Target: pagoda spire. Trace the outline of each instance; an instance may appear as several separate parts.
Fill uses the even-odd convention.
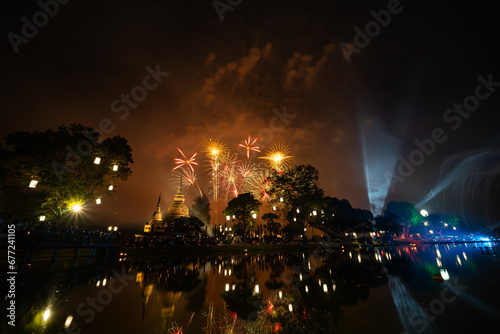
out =
[[[157,209],[159,212],[160,208],[161,196],[161,192],[160,192],[158,201],[157,205]]]

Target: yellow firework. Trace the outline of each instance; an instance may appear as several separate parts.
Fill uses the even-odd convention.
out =
[[[204,137],[200,142],[200,146],[203,152],[206,154],[207,158],[212,159],[218,159],[222,154],[227,153],[228,149],[225,143],[220,142],[218,139],[210,137]]]
[[[272,168],[279,172],[288,166],[292,157],[290,154],[290,150],[287,144],[281,143],[277,143],[269,148],[264,156],[260,157],[261,159],[265,159],[267,164]]]

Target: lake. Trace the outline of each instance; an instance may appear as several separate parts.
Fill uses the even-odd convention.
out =
[[[437,244],[371,248],[317,248],[312,251],[245,253],[198,256],[142,259],[130,259],[124,254],[109,264],[98,258],[92,265],[82,262],[75,267],[62,261],[53,269],[42,263],[33,263],[19,272],[16,282],[16,328],[8,326],[3,318],[2,333],[177,333],[227,333],[258,332],[297,333],[464,333],[483,332],[500,333],[500,262],[496,253],[498,244],[484,243]]]

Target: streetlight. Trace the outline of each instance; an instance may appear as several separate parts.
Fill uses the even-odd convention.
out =
[[[427,217],[429,214],[427,210],[423,209],[420,211],[420,213],[423,217]]]
[[[115,166],[114,164],[112,170],[115,171],[119,170],[118,169],[118,165],[115,164]]]
[[[38,181],[33,179],[33,180],[30,181],[29,188],[36,188]]]
[[[71,208],[73,212],[77,212],[81,211],[82,207],[80,204],[74,204]]]
[[[94,161],[94,164],[98,164],[96,165],[100,164],[101,160],[101,158],[100,157],[96,157]]]
[[[39,217],[39,221],[45,221],[46,218],[47,217],[43,215]]]
[[[98,205],[101,204],[101,198],[97,198],[96,200],[96,204]]]

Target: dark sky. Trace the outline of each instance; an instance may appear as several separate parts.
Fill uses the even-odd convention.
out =
[[[59,6],[57,12],[44,24],[37,1],[10,2],[3,5],[2,87],[0,136],[19,130],[28,131],[54,129],[63,124],[78,123],[97,128],[101,119],[110,118],[116,128],[106,136],[120,135],[128,139],[134,154],[133,175],[102,205],[89,207],[88,214],[97,222],[108,220],[117,212],[120,224],[139,227],[152,215],[160,191],[164,210],[175,192],[170,173],[179,147],[189,154],[199,151],[198,140],[207,136],[219,138],[234,150],[249,135],[261,135],[261,147],[281,141],[290,145],[294,164],[311,164],[320,170],[320,183],[327,195],[348,199],[352,205],[379,213],[385,201],[406,200],[435,212],[456,213],[473,226],[500,221],[498,168],[500,160],[497,117],[500,101],[500,87],[480,88],[482,96],[489,93],[465,118],[446,111],[455,104],[474,103],[479,77],[500,83],[497,15],[491,3],[438,3],[431,1],[366,1],[233,1],[232,11],[224,11],[222,21],[211,1],[73,1]],[[148,67],[170,73],[126,116],[113,112],[112,103],[142,84]],[[13,33],[21,36],[25,16],[31,23],[34,17],[42,22],[36,34],[14,48],[9,39]],[[436,144],[432,153],[419,156],[416,140],[426,142],[436,128],[442,129],[438,138],[447,140]],[[295,115],[284,128],[273,128],[274,110]],[[389,8],[394,11],[385,27],[370,22],[375,20],[373,14]],[[358,49],[348,62],[342,51],[343,42]],[[417,165],[406,175],[399,163],[412,159]],[[364,33],[368,22],[370,40],[355,39],[357,26]],[[205,169],[199,158],[198,176],[201,184],[206,184]],[[195,192],[187,191],[189,204]]]

